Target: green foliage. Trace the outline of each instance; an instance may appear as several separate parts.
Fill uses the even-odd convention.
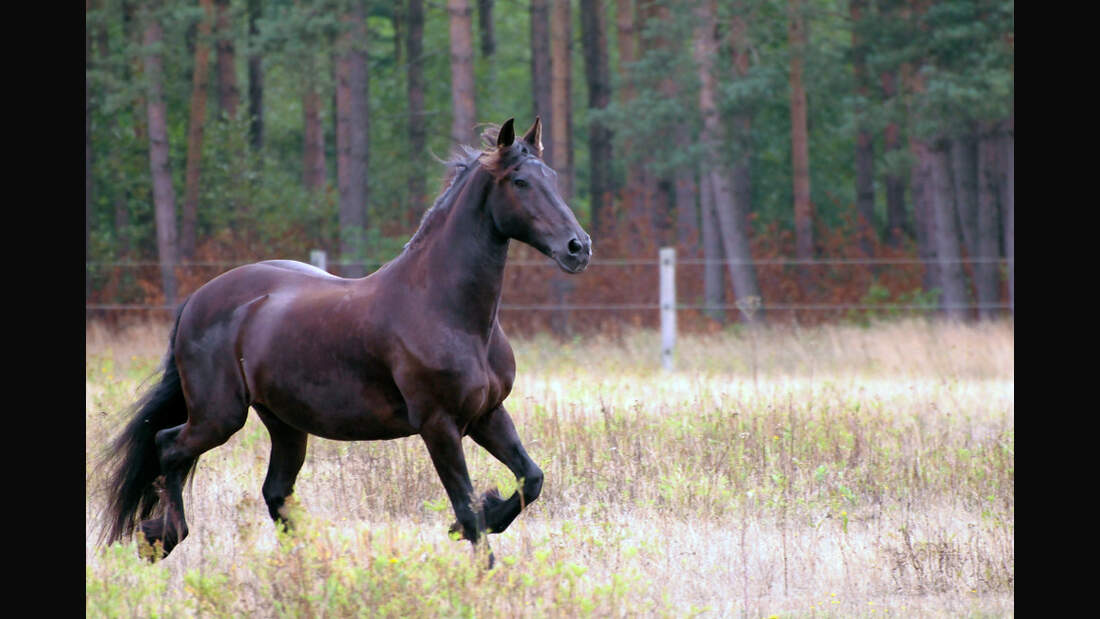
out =
[[[916,289],[892,295],[888,288],[873,278],[866,292],[859,301],[859,305],[868,307],[848,310],[848,320],[866,326],[877,320],[888,320],[906,316],[916,316],[925,313],[928,308],[938,307],[941,292],[938,288],[930,290]]]
[[[99,558],[98,570],[90,565],[86,565],[86,607],[88,617],[130,617],[137,616],[160,617],[173,616],[183,610],[180,599],[172,599],[168,596],[171,573],[164,565],[150,565],[146,560],[140,557],[135,544],[116,544],[107,548]]]

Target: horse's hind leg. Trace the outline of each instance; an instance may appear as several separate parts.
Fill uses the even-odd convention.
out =
[[[520,491],[503,500],[495,490],[485,493],[481,500],[486,525],[492,533],[502,533],[525,506],[536,500],[542,490],[543,472],[527,454],[518,436],[511,418],[505,408],[501,406],[476,420],[468,429],[468,435],[508,467],[522,484]]]
[[[243,427],[247,414],[242,398],[236,395],[230,396],[224,390],[222,398],[206,398],[200,403],[193,403],[189,396],[189,420],[184,424],[158,432],[155,439],[163,477],[158,481],[164,507],[163,515],[143,521],[139,526],[147,542],[154,545],[160,541],[165,556],[188,535],[188,527],[184,513],[182,494],[183,483],[192,472],[201,454],[226,442],[232,434]],[[185,396],[189,395],[185,386]]]
[[[198,457],[180,458],[178,451],[170,449],[184,428],[186,423],[158,432],[155,438],[162,474],[155,482],[164,510],[162,515],[142,521],[138,527],[150,545],[162,544],[161,552],[166,556],[188,533],[187,525],[183,515],[182,500],[182,486],[183,482],[196,463]],[[155,555],[147,558],[154,560],[161,557]]]
[[[291,524],[283,507],[288,497],[292,494],[296,478],[304,462],[307,448],[308,435],[288,425],[262,406],[254,405],[256,411],[269,432],[271,440],[271,452],[268,470],[262,489],[262,494],[271,516],[276,523],[290,528]]]

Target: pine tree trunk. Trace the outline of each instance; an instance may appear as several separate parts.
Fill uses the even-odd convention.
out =
[[[262,54],[254,48],[259,45],[259,32],[257,22],[262,13],[262,0],[248,0],[248,7],[249,40],[254,47],[248,57],[249,105],[250,124],[249,129],[250,140],[253,151],[258,152],[262,149],[264,141],[263,82]]]
[[[1014,316],[1014,112],[1006,124],[1007,131],[1002,140],[1002,162],[1004,178],[1002,199],[1001,199],[1004,230],[1004,249],[1007,262],[1007,277],[1010,311]]]
[[[742,106],[731,114],[732,134],[728,137],[736,146],[736,153],[733,164],[732,175],[733,196],[737,223],[748,233],[752,200],[751,161],[753,148],[752,139],[752,110]],[[742,80],[747,78],[750,70],[752,53],[748,36],[748,25],[745,18],[741,13],[731,18],[729,30],[729,44],[731,57],[732,79]],[[738,8],[747,13],[742,3]]]
[[[116,194],[114,216],[117,243],[115,256],[122,257],[129,255],[131,247],[130,214],[128,201],[130,191],[125,189],[128,177],[122,162],[123,153],[117,148],[111,157],[115,160],[116,178],[120,191]],[[141,28],[134,26],[133,17],[135,9],[131,3],[122,2],[122,39],[126,45],[140,45],[143,35]],[[140,144],[145,142],[145,122],[146,108],[145,101],[138,90],[138,94],[130,104],[130,118],[136,143]],[[125,83],[141,77],[143,59],[139,57],[121,65]],[[106,55],[107,51],[106,28],[104,28],[100,45]],[[112,123],[118,122],[113,118]]]
[[[409,190],[409,204],[407,224],[414,229],[427,207],[426,185],[422,171],[424,154],[426,146],[426,135],[424,111],[425,90],[423,76],[423,45],[424,11],[423,0],[408,0],[407,16],[407,74],[409,154],[411,165],[408,184]]]
[[[452,120],[451,137],[454,143],[472,145],[478,143],[475,133],[476,118],[472,36],[472,13],[468,0],[447,0],[449,19],[451,80],[452,108],[453,113]]]
[[[606,19],[601,0],[580,0],[581,25],[588,96],[588,106],[591,111],[605,109],[611,100],[611,92],[607,45],[605,31]],[[589,155],[590,233],[596,238],[603,227],[604,212],[610,205],[609,199],[612,189],[611,169],[612,147],[612,133],[606,125],[590,118],[588,129]]]
[[[621,92],[621,102],[625,103],[634,99],[636,93],[630,75],[630,65],[638,60],[638,37],[635,19],[634,0],[616,0],[616,19],[618,59],[618,69],[623,86]]]
[[[873,242],[875,234],[874,213],[875,200],[873,163],[874,159],[872,138],[865,119],[865,108],[861,106],[857,112],[856,153],[856,205],[858,215],[861,219],[860,228],[861,232],[860,245],[865,256],[873,256]],[[867,7],[867,0],[850,0],[850,13],[852,20],[853,69],[857,95],[866,103],[869,96],[866,59],[866,53],[860,32],[863,14]]]
[[[487,69],[483,78],[477,86],[485,101],[491,99],[496,91],[497,64],[494,60],[496,49],[495,31],[493,14],[494,0],[478,0],[477,4],[478,10],[478,20],[479,44],[481,56],[485,63]]]
[[[914,160],[911,173],[912,196],[918,254],[925,266],[923,285],[925,290],[942,289],[940,272],[936,258],[936,249],[934,231],[933,209],[931,203],[933,193],[931,188],[932,176],[932,159],[931,150],[926,142],[910,135],[910,150]]]
[[[742,155],[734,162],[731,175],[736,219],[738,226],[742,227],[747,233],[749,230],[752,199],[751,170],[749,161],[751,154],[748,150],[747,142],[742,142],[744,150]],[[749,120],[746,116],[734,117],[735,125],[735,131],[747,132]]]
[[[304,134],[303,157],[303,184],[308,191],[318,191],[324,187],[327,173],[324,140],[324,133],[321,117],[321,99],[315,81],[312,77],[314,64],[311,53],[307,61],[309,68],[304,78],[305,91],[303,95]]]
[[[742,315],[749,323],[764,323],[766,319],[765,309],[758,285],[749,245],[748,236],[734,199],[734,193],[729,178],[720,168],[714,167],[705,175],[704,182],[709,182],[714,202],[714,210],[717,216],[723,252],[727,263],[730,280],[736,301],[740,306],[756,308],[752,310],[742,309]]]
[[[303,185],[311,194],[325,188],[327,177],[327,167],[325,147],[325,134],[321,114],[322,101],[316,76],[319,70],[317,53],[321,39],[310,33],[303,33],[300,37],[304,50],[301,56],[300,80],[302,84],[303,135],[302,168]],[[300,0],[295,0],[296,9],[312,17],[314,13],[303,8]]]
[[[230,12],[230,0],[215,0],[216,8],[216,20],[217,40],[216,44],[217,56],[216,66],[218,81],[219,103],[222,111],[229,119],[236,119],[239,99],[236,71],[235,50]]]
[[[166,306],[174,306],[177,298],[177,288],[175,266],[178,262],[175,197],[169,164],[169,150],[166,105],[163,94],[163,60],[156,51],[147,51],[144,56],[144,71],[148,86],[147,104],[150,168],[152,178],[158,257]],[[144,33],[144,46],[146,50],[152,50],[160,47],[163,41],[163,30],[158,20],[159,2],[146,7],[148,12]]]
[[[982,259],[974,264],[975,279],[979,309],[979,318],[983,320],[993,319],[1000,313],[993,305],[999,302],[999,290],[998,263],[992,261],[1000,256],[999,237],[1000,222],[998,220],[998,186],[1000,179],[1000,173],[996,137],[992,123],[987,123],[983,127],[979,137],[978,152],[977,223],[977,257]]]
[[[892,247],[899,247],[906,237],[913,237],[912,228],[907,213],[905,202],[905,186],[903,178],[896,173],[890,172],[885,176],[886,196],[886,240]],[[884,129],[884,149],[887,156],[899,151],[902,147],[901,143],[899,125],[891,120]],[[897,93],[895,71],[884,71],[881,76],[881,80],[884,97],[888,100],[892,99]]]
[[[910,177],[910,184],[912,193],[914,224],[918,249],[918,254],[925,266],[923,286],[926,291],[937,289],[942,290],[942,279],[936,256],[932,182],[933,174],[933,156],[929,144],[917,134],[917,126],[920,119],[919,109],[912,106],[907,110],[909,117],[909,147],[913,162]],[[915,99],[924,94],[923,80],[918,71],[907,63],[901,66],[902,79],[909,96]]]
[[[550,0],[530,0],[531,71],[531,76],[534,116],[540,117],[543,128],[556,126],[552,112],[552,72],[550,26]],[[553,140],[544,140],[543,159],[547,161],[553,161]]]
[[[684,257],[693,257],[698,255],[701,247],[701,241],[699,227],[698,186],[691,167],[685,165],[677,169],[674,178],[674,202],[676,215],[675,242]],[[680,125],[677,129],[676,133],[684,144],[690,142],[689,128],[685,125]]]
[[[720,147],[726,136],[717,108],[717,85],[713,70],[717,49],[714,27],[715,6],[712,0],[705,0],[694,8],[696,22],[693,34],[694,42],[693,52],[700,80],[699,104],[703,122],[703,130],[699,138],[703,151],[703,159],[701,175],[707,197],[716,216],[723,252],[726,259],[731,283],[737,302],[743,304],[761,300],[743,220],[739,215],[730,176],[722,162]],[[762,308],[757,311],[743,311],[742,315],[748,322],[764,322],[765,314]]]
[[[204,130],[206,113],[209,55],[209,41],[212,27],[213,11],[212,0],[199,0],[205,16],[199,21],[194,65],[185,177],[185,189],[180,232],[180,252],[182,260],[192,260],[195,254],[197,231],[197,216]]]
[[[636,5],[634,0],[616,0],[616,18],[618,61],[618,71],[621,84],[619,91],[619,105],[628,106],[636,97],[636,86],[632,67],[639,59],[640,40]],[[649,183],[643,166],[627,164],[620,194],[620,215],[627,224],[627,232],[632,238],[632,242],[637,245],[641,236],[636,223],[647,212],[648,204],[651,198],[648,194]],[[629,135],[624,135],[621,144],[620,159],[628,161],[635,159],[633,141]]]
[[[956,320],[966,320],[968,312],[965,307],[967,300],[965,277],[961,262],[960,234],[957,223],[952,174],[949,151],[950,141],[943,138],[935,140],[932,150],[932,204],[935,234],[936,252],[942,288],[942,306],[946,317]]]
[[[122,154],[121,149],[113,149],[111,158],[115,172],[114,177],[117,181],[117,189],[114,202],[114,226],[116,243],[115,248],[115,256],[120,257],[126,256],[130,250],[130,216],[128,200],[129,192],[126,188],[128,176],[122,163]],[[118,121],[112,117],[108,122],[109,130],[117,125]],[[106,40],[101,43],[106,56]],[[124,68],[124,73],[130,73]],[[134,116],[140,115],[134,112]],[[89,161],[92,154],[89,153]]]
[[[812,260],[814,253],[813,228],[813,213],[810,195],[810,177],[808,147],[807,112],[806,96],[803,84],[803,62],[807,38],[801,0],[789,0],[788,38],[791,56],[789,73],[792,161],[796,257],[800,260]],[[810,285],[809,270],[804,267],[802,280],[805,285]]]
[[[124,0],[122,4],[123,8],[123,30],[132,36],[127,36],[127,42],[139,47],[142,45],[144,34],[144,26],[140,25],[134,27],[135,22],[139,18],[138,14],[140,9],[136,2]],[[139,143],[147,142],[147,116],[145,112],[147,108],[147,101],[139,88],[132,103],[133,115],[133,128],[135,140]],[[134,80],[139,84],[143,78],[144,66],[144,57],[135,54],[131,61]]]
[[[489,58],[494,55],[496,47],[495,40],[493,14],[494,0],[478,0],[478,9],[479,41],[482,57]]]
[[[572,110],[572,8],[570,0],[551,0],[551,102],[553,123],[549,126],[552,145],[550,164],[558,174],[558,189],[564,199],[569,200],[573,195]]]
[[[343,264],[342,273],[344,277],[362,277],[367,274],[364,265],[367,222],[369,133],[368,98],[367,31],[365,25],[365,11],[361,0],[352,0],[350,10],[340,17],[345,31],[340,35],[338,47],[336,96],[337,108],[337,169],[339,196],[340,258]]]
[[[552,168],[557,171],[558,191],[567,202],[573,195],[572,106],[572,0],[550,0],[550,26],[551,86],[550,90],[551,120],[549,127],[549,148],[544,157]],[[556,272],[548,279],[554,294],[555,304],[565,304],[569,294],[575,286],[575,280],[560,272]],[[556,310],[551,314],[551,326],[554,332],[563,336],[570,332],[568,311]]]
[[[953,188],[958,225],[967,255],[972,258],[979,257],[977,221],[978,213],[978,144],[972,131],[965,135],[957,136],[950,140],[950,157],[952,168]]]
[[[722,261],[724,260],[720,230],[720,224],[714,206],[712,183],[708,182],[708,177],[704,176],[700,186],[700,203],[702,214],[702,223],[701,227],[704,263],[704,305],[708,308],[703,311],[710,318],[724,323],[724,311],[721,307],[725,302],[725,290]]]
[[[857,131],[856,142],[856,204],[861,229],[860,246],[865,256],[873,256],[873,239],[875,235],[873,167],[873,144],[869,131],[861,128]]]

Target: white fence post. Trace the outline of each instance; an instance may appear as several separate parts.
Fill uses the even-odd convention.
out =
[[[314,266],[327,271],[327,259],[326,252],[323,250],[315,249],[310,251],[310,263]]]
[[[676,335],[675,252],[675,247],[664,247],[659,250],[661,333],[661,357],[662,365],[665,370],[672,370],[674,365],[674,350]]]

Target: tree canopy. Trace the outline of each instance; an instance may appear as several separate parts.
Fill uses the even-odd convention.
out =
[[[654,257],[656,244],[675,244],[683,255],[706,258],[701,239],[683,237],[708,221],[702,208],[700,169],[713,164],[727,171],[746,160],[745,222],[755,259],[793,257],[794,210],[791,84],[792,53],[801,57],[805,92],[809,183],[816,256],[849,256],[856,239],[857,150],[865,147],[872,163],[873,217],[869,258],[918,254],[935,274],[935,254],[920,253],[923,191],[917,143],[968,142],[997,139],[994,214],[982,225],[997,227],[996,257],[968,251],[960,232],[963,256],[1012,260],[1003,168],[1014,130],[1014,3],[1006,0],[845,0],[719,0],[711,22],[700,27],[695,4],[664,0],[564,1],[569,8],[567,104],[572,120],[572,206],[584,226],[592,220],[593,184],[608,191],[594,239],[600,258]],[[532,8],[557,2],[361,1],[363,23],[348,23],[353,0],[219,0],[219,19],[210,18],[199,1],[169,0],[153,7],[130,0],[94,0],[86,13],[89,159],[88,250],[89,301],[134,304],[155,298],[158,282],[116,265],[159,261],[146,105],[150,83],[141,60],[154,52],[162,61],[161,88],[166,111],[168,166],[178,203],[184,201],[198,46],[209,49],[208,93],[202,121],[193,262],[224,264],[270,258],[305,259],[315,247],[340,256],[337,116],[338,55],[349,28],[366,32],[353,43],[366,52],[367,161],[364,248],[353,259],[376,265],[393,257],[415,230],[419,216],[437,194],[446,170],[437,162],[452,150],[453,5],[467,7],[473,32],[474,103],[478,122],[530,124],[535,113],[532,54],[544,53],[532,42]],[[695,42],[697,36],[714,37],[712,72],[724,135],[716,150],[705,146]],[[312,138],[323,153],[324,181],[318,188],[307,184],[304,174],[307,126],[312,119],[321,132]],[[893,248],[887,178],[901,179],[905,228]],[[599,23],[607,76],[591,72],[591,30]],[[610,153],[607,179],[592,179],[591,152]],[[235,115],[218,95],[227,79],[242,96]],[[142,37],[147,21],[157,20],[164,34],[153,50]],[[878,278],[894,298],[915,292],[911,283]],[[805,44],[793,49],[788,28],[796,15],[803,21]],[[192,289],[212,272],[182,275],[181,288]],[[601,127],[611,146],[590,149],[590,135]],[[597,108],[588,92],[594,85],[607,90],[606,105]],[[864,277],[847,298],[866,298],[872,284]],[[633,35],[635,61],[623,61],[624,37]],[[419,40],[422,57],[409,58],[410,33]],[[921,284],[925,293],[944,284],[934,276]],[[763,284],[765,303],[781,295]],[[410,19],[422,13],[422,27],[410,28]],[[214,64],[229,61],[228,77]],[[421,102],[413,106],[411,91],[420,90]],[[416,126],[423,139],[410,138],[410,126]]]

